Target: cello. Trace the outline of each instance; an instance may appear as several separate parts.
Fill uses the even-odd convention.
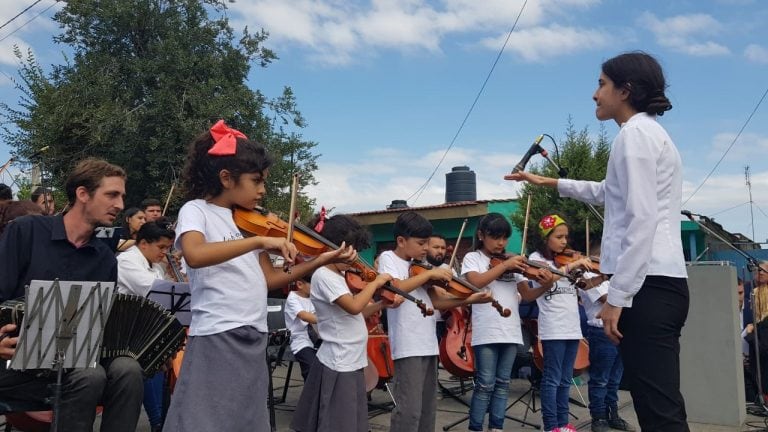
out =
[[[464,306],[451,309],[446,320],[446,335],[440,340],[439,347],[439,359],[444,368],[454,376],[461,378],[468,378],[473,376],[474,372],[474,354],[471,344],[471,311],[468,307]]]
[[[366,323],[368,330],[367,352],[369,363],[369,367],[373,366],[377,374],[376,382],[367,383],[367,391],[370,391],[374,388],[380,387],[394,377],[394,363],[392,358],[390,342],[387,334],[384,330],[380,320],[380,311],[366,318]]]

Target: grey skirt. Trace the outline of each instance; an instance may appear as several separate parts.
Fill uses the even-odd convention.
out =
[[[369,431],[368,424],[367,399],[365,388],[363,369],[350,372],[337,372],[327,367],[315,358],[306,381],[294,414],[291,429],[300,432],[365,432]]]
[[[164,428],[165,432],[218,431],[238,432],[270,431],[267,403],[268,388],[269,384],[266,357],[267,335],[250,326],[243,326],[219,334],[189,337],[179,379],[176,384]]]

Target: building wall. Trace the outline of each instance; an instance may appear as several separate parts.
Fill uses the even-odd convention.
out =
[[[368,226],[373,238],[371,247],[360,252],[361,257],[369,263],[373,263],[374,259],[381,251],[394,249],[393,224],[388,223]],[[447,218],[431,220],[435,232],[444,235],[450,245],[455,245],[464,218]],[[481,216],[469,217],[460,243],[457,259],[462,259],[464,254],[473,248],[472,242]],[[511,222],[510,216],[517,211],[518,202],[510,201],[487,202],[487,212],[497,212],[503,214]],[[520,253],[521,233],[513,227],[513,231],[506,251]]]

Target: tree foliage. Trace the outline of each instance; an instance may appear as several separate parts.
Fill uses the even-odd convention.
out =
[[[527,251],[533,251],[536,246],[530,239],[537,237],[531,235],[540,219],[546,214],[557,213],[566,218],[570,227],[569,244],[577,250],[584,250],[586,238],[585,221],[589,217],[591,242],[601,237],[602,225],[590,211],[584,203],[569,198],[561,198],[555,189],[536,186],[526,183],[521,190],[519,211],[512,216],[512,221],[519,230],[524,228],[527,197],[531,194],[531,203]],[[567,169],[568,178],[583,180],[600,181],[605,178],[610,147],[605,130],[601,128],[596,140],[591,139],[587,128],[577,131],[569,117],[565,133],[565,138],[559,145],[559,158],[556,153],[549,155],[562,167]],[[550,177],[558,177],[558,170],[546,161],[530,165],[529,172]],[[596,209],[602,213],[602,208]]]
[[[55,186],[61,187],[67,173],[78,160],[90,156],[104,158],[125,168],[129,174],[127,205],[136,205],[145,197],[164,199],[181,170],[190,141],[220,118],[252,139],[264,144],[275,160],[268,179],[265,207],[287,214],[291,170],[301,172],[301,187],[314,183],[313,173],[318,155],[313,152],[316,143],[304,140],[298,131],[305,125],[292,90],[287,86],[280,97],[270,99],[246,84],[252,63],[264,68],[278,57],[264,45],[268,35],[264,30],[252,33],[246,28],[237,36],[224,15],[225,3],[220,0],[71,0],[53,17],[63,30],[54,40],[71,48],[72,56],[46,73],[31,52],[15,51],[21,62],[16,88],[21,92],[18,108],[2,105],[0,114],[13,126],[3,128],[3,136],[14,148],[14,153],[25,158],[47,145],[46,165]],[[302,214],[307,215],[313,201],[300,194]],[[175,193],[172,208],[181,204],[183,193]]]

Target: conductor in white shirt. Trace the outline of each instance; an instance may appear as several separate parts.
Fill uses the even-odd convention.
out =
[[[605,180],[596,182],[548,178],[524,172],[514,173],[506,178],[556,188],[561,196],[574,198],[592,204],[605,206],[601,271],[612,276],[607,301],[600,312],[606,336],[619,346],[639,423],[643,431],[688,431],[684,401],[679,389],[679,336],[688,314],[688,291],[684,258],[679,230],[682,189],[682,166],[680,156],[672,140],[656,118],[673,107],[665,95],[666,83],[660,64],[652,57],[639,51],[619,55],[604,62],[593,99],[596,103],[596,117],[600,120],[614,120],[621,128],[613,143]]]
[[[165,257],[173,243],[175,235],[174,231],[160,226],[153,222],[143,224],[136,235],[136,244],[117,256],[118,266],[118,293],[131,294],[142,296],[147,296],[155,280],[162,279],[167,279],[165,269],[160,263]]]

